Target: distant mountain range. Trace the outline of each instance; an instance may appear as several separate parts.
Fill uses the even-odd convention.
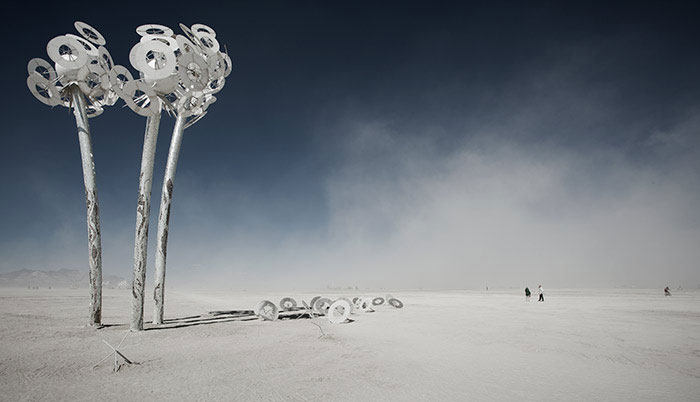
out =
[[[24,269],[20,270],[7,272],[0,272],[0,287],[45,288],[87,288],[89,283],[87,270],[60,269],[51,271]],[[117,288],[130,287],[128,283],[122,278],[114,275],[103,275],[103,288]]]

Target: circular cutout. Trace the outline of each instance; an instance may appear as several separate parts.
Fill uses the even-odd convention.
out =
[[[313,309],[317,314],[324,315],[326,314],[326,312],[332,303],[330,299],[324,297],[320,297],[322,298],[317,299],[313,305],[312,307]]]
[[[145,24],[136,28],[136,32],[141,36],[157,35],[162,36],[166,36],[171,37],[174,33],[172,29],[166,26],[158,24]]]
[[[387,303],[396,308],[403,308],[403,303],[399,300],[395,298],[390,298]]]
[[[337,324],[345,322],[348,320],[351,310],[351,305],[348,300],[344,299],[338,299],[329,306],[327,313],[330,323]]]
[[[296,302],[293,298],[289,297],[284,297],[286,298],[282,298],[279,305],[282,310],[287,311],[293,310],[297,307],[297,303]]]
[[[277,320],[279,315],[279,311],[276,305],[272,302],[267,300],[263,300],[262,302],[258,303],[256,315],[264,320],[273,321]]]
[[[47,53],[52,60],[57,64],[67,69],[76,70],[85,65],[88,60],[88,54],[84,47],[74,38],[63,35],[51,39],[47,45]]]
[[[200,32],[208,34],[212,36],[212,37],[216,37],[216,32],[210,27],[206,25],[197,23],[192,25],[191,28],[192,33],[195,35]]]
[[[372,304],[375,306],[378,306],[383,304],[385,303],[385,299],[381,297],[376,297],[372,300]]]
[[[132,64],[136,69],[143,73],[146,78],[150,80],[156,80],[168,77],[175,72],[176,62],[176,58],[174,52],[165,43],[158,41],[149,41],[136,44],[132,49],[129,57]]]
[[[105,38],[94,28],[86,23],[79,21],[75,21],[74,25],[77,31],[86,39],[92,43],[99,46],[107,44]]]

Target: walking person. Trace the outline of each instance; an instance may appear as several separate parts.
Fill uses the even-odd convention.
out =
[[[544,302],[544,294],[543,289],[541,283],[539,286],[538,284],[539,300],[537,301],[541,302]]]
[[[667,285],[664,290],[664,293],[666,297],[671,296],[670,289]]]
[[[526,286],[525,290],[526,302],[530,302],[531,292],[529,289],[530,288]]]

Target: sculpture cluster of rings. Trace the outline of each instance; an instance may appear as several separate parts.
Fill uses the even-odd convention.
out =
[[[327,316],[330,322],[334,324],[343,323],[352,321],[351,316],[361,312],[365,313],[374,312],[376,307],[385,306],[390,306],[398,309],[403,308],[403,303],[398,299],[388,294],[387,297],[371,297],[367,298],[357,297],[351,298],[343,297],[332,300],[329,298],[318,296],[313,297],[308,304],[302,300],[303,307],[298,306],[296,300],[290,297],[282,298],[279,303],[279,307],[271,301],[267,300],[263,300],[256,304],[253,310],[254,314],[264,320],[273,321],[277,320],[281,314],[289,314],[293,315],[301,313],[305,313],[311,318],[318,316]]]
[[[157,137],[162,109],[176,117],[164,177],[159,217],[154,296],[155,306],[153,323],[161,325],[163,321],[165,277],[165,259],[167,248],[168,229],[175,171],[184,130],[202,118],[216,99],[214,95],[224,87],[225,79],[232,71],[232,62],[227,53],[223,52],[213,29],[203,24],[195,24],[190,27],[179,24],[183,34],[175,34],[173,30],[163,25],[151,24],[139,26],[136,31],[140,38],[129,54],[129,62],[139,73],[136,79],[126,67],[114,64],[112,57],[105,47],[107,41],[98,30],[83,22],[77,21],[74,25],[79,35],[68,34],[55,37],[48,42],[46,49],[53,65],[44,59],[36,58],[29,61],[27,83],[29,90],[38,100],[47,105],[72,108],[77,124],[86,194],[91,297],[90,302],[90,325],[100,325],[102,304],[101,239],[94,162],[88,118],[99,116],[106,106],[114,105],[121,98],[130,109],[139,115],[147,117],[141,165],[134,250],[134,273],[131,330],[143,330],[143,304],[147,252],[151,186]]]

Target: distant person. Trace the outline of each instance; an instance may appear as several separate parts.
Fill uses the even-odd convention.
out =
[[[525,290],[526,302],[529,302],[530,300],[531,294],[531,290],[530,292],[529,287],[526,287]]]
[[[538,285],[539,300],[537,301],[541,302],[544,302],[544,295],[542,285]]]
[[[666,297],[671,296],[670,290],[668,286],[667,285],[664,289],[664,293]]]

